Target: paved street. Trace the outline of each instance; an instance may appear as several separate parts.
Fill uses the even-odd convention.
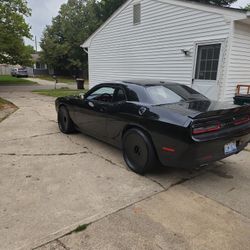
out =
[[[82,134],[64,135],[59,132],[57,124],[53,98],[30,93],[28,89],[11,88],[0,89],[0,96],[14,103],[19,109],[0,124],[0,226],[0,249],[69,249],[174,249],[250,249],[250,151],[244,151],[239,154],[197,171],[186,171],[178,169],[157,169],[152,173],[144,177],[136,175],[127,169],[119,150]],[[79,226],[91,223],[84,231],[66,235]]]

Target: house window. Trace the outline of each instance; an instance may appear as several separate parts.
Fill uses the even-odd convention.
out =
[[[133,8],[133,23],[136,24],[140,24],[141,20],[141,5],[142,4],[138,3],[134,5]]]
[[[36,69],[46,69],[46,68],[45,64],[40,62],[36,62]]]
[[[198,46],[196,69],[195,79],[208,80],[216,80],[217,78],[218,67],[220,55],[221,44],[211,44],[209,45],[204,45]]]

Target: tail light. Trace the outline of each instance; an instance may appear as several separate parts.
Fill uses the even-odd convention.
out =
[[[250,122],[250,115],[249,115],[242,117],[234,120],[234,125],[238,126],[239,125],[245,124],[249,122]]]
[[[221,129],[221,123],[219,122],[211,124],[197,126],[193,127],[192,133],[195,135],[206,133],[213,132],[217,131]]]

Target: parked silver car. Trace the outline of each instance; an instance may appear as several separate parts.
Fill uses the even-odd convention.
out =
[[[28,72],[26,68],[13,68],[11,71],[11,75],[15,77],[28,77]]]

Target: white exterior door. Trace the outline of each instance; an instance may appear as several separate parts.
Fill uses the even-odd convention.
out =
[[[219,87],[217,79],[218,79],[219,65],[221,55],[222,43],[218,42],[219,43],[201,44],[196,44],[196,55],[193,75],[192,84],[192,88],[193,88],[207,97],[212,100],[217,100],[219,95]]]

